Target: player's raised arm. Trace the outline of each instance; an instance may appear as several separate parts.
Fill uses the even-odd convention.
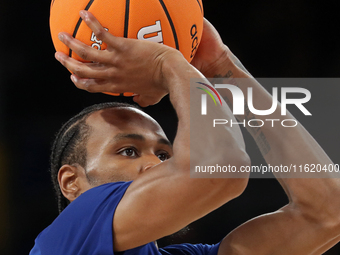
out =
[[[278,174],[276,176],[289,198],[289,204],[273,213],[258,217],[242,225],[229,234],[221,244],[219,254],[279,254],[302,255],[321,254],[338,242],[340,238],[340,218],[339,214],[340,206],[340,181],[339,176],[324,173],[320,178],[307,179],[303,178],[294,178],[294,174],[289,176]],[[281,126],[273,128],[269,125],[257,129],[247,128],[255,140],[265,159],[271,165],[317,164],[326,165],[333,164],[323,150],[308,132],[300,124],[296,127],[288,129]],[[229,83],[232,79],[246,96],[248,86],[253,88],[253,100],[258,109],[270,109],[272,97],[245,69],[240,62],[222,42],[217,32],[206,20],[201,44],[193,63],[198,68],[208,77],[226,78],[224,83]],[[260,119],[264,121],[267,116],[259,116],[247,111],[246,115],[238,117],[241,120]],[[270,117],[274,119],[280,119],[280,105]],[[232,102],[231,94],[221,92],[226,99]],[[288,113],[287,118],[294,119],[292,115]],[[246,83],[241,79],[236,78],[246,78]]]
[[[240,194],[244,189],[248,178],[232,179],[198,179],[190,178],[190,163],[197,165],[205,165],[213,159],[214,164],[220,164],[249,165],[249,159],[245,151],[243,139],[240,130],[236,128],[223,127],[216,129],[215,133],[206,132],[209,128],[210,123],[197,123],[202,132],[200,145],[190,149],[190,95],[192,100],[199,101],[201,94],[196,87],[201,85],[190,86],[190,78],[204,78],[201,74],[187,62],[179,52],[163,45],[153,43],[115,37],[105,31],[94,17],[90,13],[82,12],[83,19],[96,35],[108,45],[107,51],[98,51],[81,43],[66,34],[61,34],[62,41],[75,52],[94,63],[82,63],[74,60],[61,53],[56,54],[57,59],[73,73],[72,78],[77,87],[93,92],[116,92],[133,91],[139,95],[133,99],[143,106],[157,103],[167,92],[178,116],[178,130],[173,146],[173,158],[150,168],[138,177],[127,190],[116,210],[113,223],[114,241],[114,247],[116,251],[122,251],[139,246],[175,232],[197,219],[217,208]],[[215,113],[232,119],[232,115],[228,107],[224,108],[220,107]],[[190,150],[195,156],[190,160]],[[220,145],[219,151],[215,149],[216,144]]]

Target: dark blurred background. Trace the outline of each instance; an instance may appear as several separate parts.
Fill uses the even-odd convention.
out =
[[[1,51],[0,74],[0,254],[28,254],[34,243],[35,237],[57,217],[57,208],[48,171],[49,152],[52,139],[62,123],[86,106],[96,103],[113,100],[117,98],[101,94],[92,94],[76,89],[69,80],[69,74],[54,58],[54,48],[50,38],[48,21],[50,1],[46,0],[27,1],[13,0],[0,2],[0,47]],[[339,38],[338,34],[340,21],[336,1],[289,0],[277,1],[216,1],[204,1],[205,15],[216,27],[226,43],[255,77],[339,77],[340,55]],[[240,224],[258,215],[274,211],[287,203],[287,198],[275,179],[251,179],[245,194],[189,227],[193,230],[181,239],[187,242],[215,243]],[[337,147],[340,140],[337,129],[340,124],[329,118],[326,125],[307,122],[306,127],[331,156],[334,162],[339,163]],[[176,119],[167,97],[158,106],[149,107],[145,110],[159,121],[171,140],[175,136]],[[256,165],[262,157],[247,134],[248,151]],[[329,104],[330,110],[338,103],[335,97],[340,90],[336,88],[333,94],[324,96],[323,104]],[[325,253],[330,255],[340,254],[340,245]],[[161,246],[177,239],[175,238],[168,238],[161,241]]]

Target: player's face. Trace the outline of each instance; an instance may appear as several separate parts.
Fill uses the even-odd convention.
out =
[[[104,183],[119,181],[128,181],[133,180],[155,165],[158,164],[172,156],[172,147],[158,123],[149,116],[138,110],[131,108],[115,108],[111,109],[106,109],[93,113],[88,117],[87,122],[91,127],[91,133],[87,145],[87,159],[86,172],[91,186],[97,186]]]

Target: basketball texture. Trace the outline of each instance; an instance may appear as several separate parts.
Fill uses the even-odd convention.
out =
[[[62,43],[58,39],[58,32],[67,32],[77,39],[100,50],[105,49],[106,45],[95,36],[82,20],[79,15],[79,10],[88,10],[98,19],[102,26],[115,36],[153,41],[159,43],[163,43],[169,46],[180,50],[186,59],[190,62],[194,56],[199,44],[201,38],[203,27],[203,6],[201,0],[52,0],[50,11],[50,27],[52,39],[56,50],[63,52],[80,61],[84,61]]]

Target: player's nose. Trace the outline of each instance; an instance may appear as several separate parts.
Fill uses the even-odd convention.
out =
[[[144,172],[150,169],[156,165],[162,162],[158,157],[159,156],[153,155],[144,156],[146,157],[145,163],[142,168],[142,172]]]

